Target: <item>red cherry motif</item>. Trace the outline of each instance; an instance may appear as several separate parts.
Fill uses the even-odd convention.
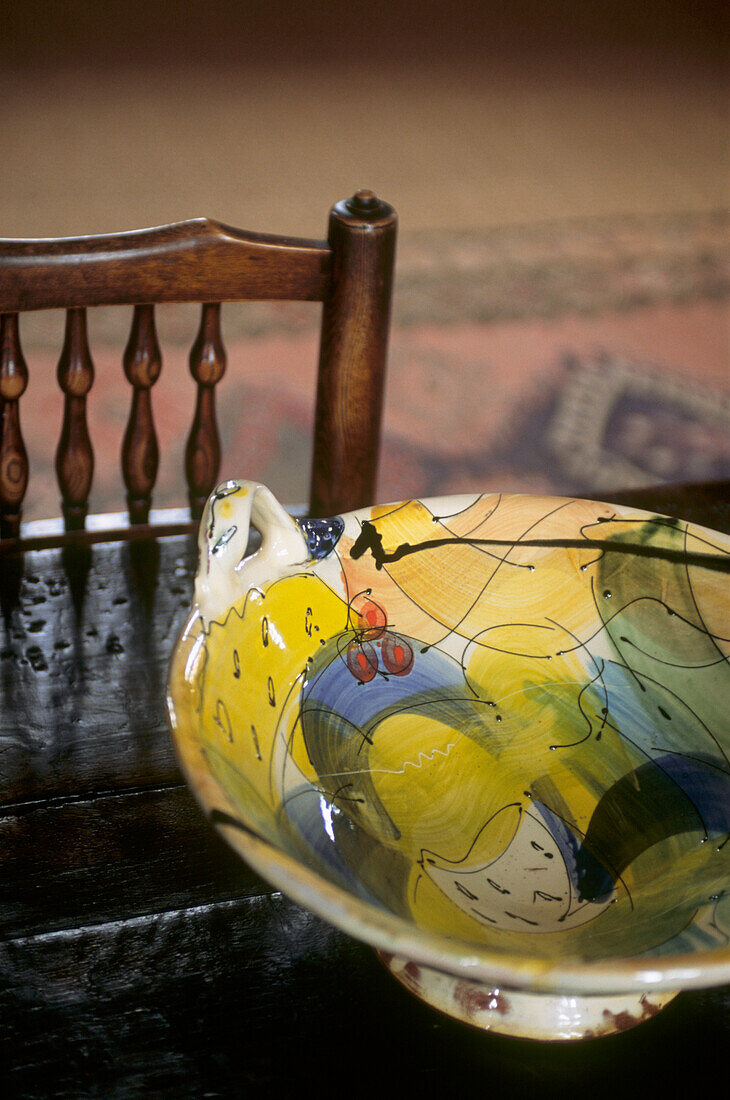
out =
[[[365,641],[354,640],[349,643],[346,656],[346,660],[349,671],[358,681],[369,682],[375,677],[378,667],[378,658],[374,647]]]
[[[386,669],[391,675],[400,676],[406,675],[411,670],[414,660],[413,649],[405,639],[387,630],[384,636],[380,646],[383,663]]]
[[[414,661],[414,650],[407,640],[387,629],[387,616],[385,610],[362,592],[350,604],[351,622],[356,636],[349,642],[346,653],[346,662],[349,670],[355,679],[362,683],[367,683],[374,679],[379,670],[378,649],[382,658],[383,672],[394,676],[405,676],[411,671]],[[377,651],[373,645],[377,641]]]
[[[387,623],[387,617],[385,611],[378,604],[366,598],[356,611],[358,622],[358,631],[363,639],[371,641],[376,640],[384,634]]]

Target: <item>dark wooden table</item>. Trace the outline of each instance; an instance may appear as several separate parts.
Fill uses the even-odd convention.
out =
[[[269,1094],[288,1094],[306,1080],[326,1096],[365,1085],[384,1094],[443,1091],[444,1095],[620,1095],[623,1088],[659,1096],[687,1066],[702,1080],[730,1040],[730,987],[684,993],[655,1019],[630,1032],[585,1043],[546,1045],[491,1036],[451,1021],[411,997],[384,971],[372,951],[297,907],[250,872],[213,832],[183,784],[172,750],[163,706],[168,659],[191,600],[196,547],[188,536],[11,554],[0,557],[0,845],[3,872],[0,890],[0,1093],[12,1097],[238,1096],[259,1085]],[[730,493],[725,485],[623,495],[622,500],[679,515],[730,532]]]

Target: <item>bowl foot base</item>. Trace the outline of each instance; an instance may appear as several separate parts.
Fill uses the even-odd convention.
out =
[[[379,956],[389,971],[413,994],[444,1013],[479,1028],[510,1036],[549,1041],[595,1038],[626,1030],[654,1016],[677,995],[677,991],[660,991],[605,995],[571,995],[522,992],[493,988],[480,983],[454,977],[379,950]]]

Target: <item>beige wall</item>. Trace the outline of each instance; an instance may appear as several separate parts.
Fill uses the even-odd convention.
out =
[[[606,4],[560,0],[467,0],[346,0],[305,4],[280,0],[163,0],[130,3],[26,0],[6,5],[0,44],[0,143],[4,151],[0,191],[0,235],[51,235],[122,229],[204,214],[256,229],[320,235],[330,201],[362,186],[372,186],[396,205],[404,228],[467,228],[600,215],[708,210],[728,205],[728,102],[725,5],[707,0],[615,0]]]

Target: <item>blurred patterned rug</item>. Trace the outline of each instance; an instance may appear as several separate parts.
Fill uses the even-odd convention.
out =
[[[474,233],[400,235],[379,494],[380,499],[486,489],[582,494],[667,482],[730,477],[730,214],[598,219]],[[229,367],[220,388],[218,404],[225,459],[221,475],[263,479],[284,501],[303,501],[307,497],[319,308],[308,304],[225,305],[223,324]],[[120,363],[132,311],[119,308],[93,310],[88,321],[97,378],[89,400],[89,419],[97,460],[91,509],[98,512],[124,508],[118,457],[129,405],[129,391]],[[58,514],[52,459],[62,416],[54,370],[62,339],[63,315],[52,312],[23,317],[21,334],[31,377],[21,416],[32,468],[26,519]],[[194,403],[194,386],[187,370],[187,355],[197,327],[196,307],[162,307],[157,315],[164,370],[153,394],[162,458],[155,505],[183,504],[182,454]]]

